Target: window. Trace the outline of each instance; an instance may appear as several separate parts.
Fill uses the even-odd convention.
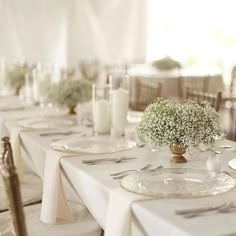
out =
[[[149,18],[148,23],[147,61],[152,61],[167,55],[171,56],[175,59],[180,61],[186,65],[213,65],[222,66],[236,63],[236,27],[235,0],[156,0],[149,0],[148,13]]]

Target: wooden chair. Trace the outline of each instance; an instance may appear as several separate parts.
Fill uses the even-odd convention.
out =
[[[28,206],[23,208],[21,195],[20,186],[17,173],[13,162],[12,161],[13,159],[9,139],[5,137],[4,139],[3,152],[2,158],[0,160],[0,170],[3,178],[4,184],[6,190],[10,212],[10,221],[9,218],[9,212],[4,212],[0,214],[0,233],[4,232],[4,235],[25,236],[29,235],[36,236],[50,236],[54,235],[61,236],[75,235],[80,236],[101,236],[101,229],[85,207],[78,203],[74,203],[70,205],[75,219],[73,222],[66,222],[59,224],[51,225],[45,224],[41,222],[39,216],[40,216],[41,204],[34,205]],[[6,140],[9,142],[5,145]],[[12,225],[12,227],[8,226]]]
[[[42,181],[37,176],[30,174],[31,175],[27,175],[29,174],[25,175],[24,180],[20,185],[20,186],[22,190],[22,197],[23,205],[25,206],[38,203],[41,202],[42,194]],[[10,166],[14,165],[14,161],[13,158],[11,145],[8,137],[4,137],[1,144],[3,152],[2,153],[2,157]],[[2,191],[4,188],[4,182],[3,184],[1,177],[0,180],[0,212],[3,212],[9,210],[9,208],[7,204],[7,196],[4,191]]]
[[[5,189],[8,199],[8,203],[11,214],[11,222],[13,233],[16,236],[27,236],[27,232],[26,227],[24,214],[22,204],[19,181],[16,169],[14,166],[11,148],[11,146],[9,142],[9,138],[5,137],[3,140],[3,149],[2,158],[0,162],[0,168],[3,179]]]
[[[186,93],[186,88],[190,88],[193,90],[200,91],[204,93],[207,93],[209,85],[209,76],[189,76],[185,77],[179,77],[179,90],[180,98],[185,99],[186,99],[187,94]]]
[[[154,102],[157,98],[161,96],[162,85],[159,83],[156,85],[145,83],[139,80],[137,80],[135,81],[135,85],[132,89],[132,90],[134,94],[131,94],[131,96],[134,95],[133,98],[130,103],[130,108],[133,110],[140,111],[144,111],[147,106]]]
[[[209,102],[212,107],[215,108],[216,111],[219,111],[221,102],[222,95],[221,92],[219,92],[215,94],[201,92],[194,90],[190,88],[186,88],[186,98],[189,99],[193,100],[197,102],[200,102],[205,101]]]
[[[92,62],[81,61],[79,64],[79,68],[80,74],[82,78],[88,80],[92,83],[96,83],[98,81],[100,74],[100,65],[98,61],[90,61]]]

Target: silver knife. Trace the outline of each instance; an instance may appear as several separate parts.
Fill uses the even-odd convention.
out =
[[[137,159],[137,157],[117,157],[119,158],[115,157],[117,158],[104,158],[96,159],[82,160],[82,163],[85,164],[91,164],[105,162],[117,162],[115,161],[119,162],[124,160],[128,160]]]

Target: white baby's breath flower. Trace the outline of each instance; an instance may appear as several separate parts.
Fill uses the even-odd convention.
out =
[[[179,144],[197,146],[201,143],[208,144],[214,142],[215,138],[223,136],[224,133],[220,126],[219,114],[206,102],[199,104],[193,101],[189,100],[182,104],[159,98],[152,104],[147,107],[144,113],[144,115],[136,130],[139,139],[150,144],[157,149],[160,146],[175,144]]]
[[[25,76],[29,71],[30,73],[30,68],[26,65],[28,64],[13,64],[9,69],[7,72],[7,74],[5,82],[7,86],[14,89],[22,87],[25,83]]]
[[[48,94],[49,100],[55,103],[60,106],[64,105],[70,107],[76,106],[78,102],[79,103],[82,103],[90,100],[91,98],[91,91],[92,93],[91,83],[86,80],[80,79],[82,80],[72,79],[65,79],[67,80],[62,80],[57,84],[52,85],[50,86]]]

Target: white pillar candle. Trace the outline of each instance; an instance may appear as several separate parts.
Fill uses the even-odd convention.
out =
[[[26,103],[30,105],[33,104],[33,86],[32,81],[28,74],[26,74],[25,77],[25,97]]]
[[[101,134],[109,133],[110,129],[110,103],[108,100],[102,99],[100,100],[94,101],[93,106],[93,112],[94,130],[95,132]]]
[[[124,130],[127,124],[128,105],[129,101],[129,92],[126,90],[122,88],[120,88],[116,90],[113,90],[112,97],[112,128],[120,131],[124,134]]]

